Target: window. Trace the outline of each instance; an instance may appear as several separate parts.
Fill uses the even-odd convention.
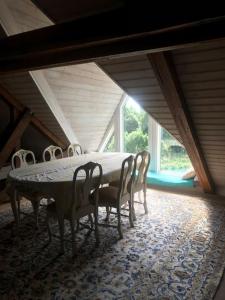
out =
[[[182,145],[174,138],[163,128],[161,128],[161,138],[160,169],[161,171],[168,170],[180,171],[184,171],[192,167],[190,160],[183,145]]]
[[[131,98],[127,98],[129,99],[123,105],[121,110],[123,122],[123,147],[124,152],[137,153],[144,150],[148,150],[148,115],[142,110],[138,104],[134,102]]]
[[[114,133],[113,133],[110,138],[105,148],[104,147],[104,152],[115,152],[116,150],[115,140],[115,136]]]
[[[103,148],[105,152],[110,152],[121,151],[131,153],[137,153],[141,151],[150,149],[151,159],[150,170],[155,173],[158,173],[168,171],[172,171],[178,175],[178,173],[183,172],[192,167],[192,165],[184,147],[151,117],[134,101],[127,96],[125,101],[121,102],[114,115],[111,129],[110,129],[104,142],[104,146]]]

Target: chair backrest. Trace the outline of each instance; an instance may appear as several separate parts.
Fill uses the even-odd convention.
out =
[[[85,210],[88,206],[92,205],[90,202],[90,194],[97,195],[98,190],[101,183],[102,175],[102,167],[100,164],[92,162],[88,162],[87,164],[81,166],[75,170],[73,178],[72,194],[71,213],[76,214],[77,211],[82,209]],[[97,201],[96,203],[96,207],[98,205]]]
[[[138,185],[142,185],[146,182],[147,172],[149,168],[150,162],[150,153],[147,151],[142,151],[137,154],[134,161],[133,179],[134,185],[134,190]]]
[[[19,162],[19,167],[25,167],[29,165],[30,164],[34,164],[36,163],[35,156],[33,152],[29,150],[20,149],[20,150],[14,153],[12,157],[11,162],[12,169],[18,168],[17,167],[16,159],[17,160],[18,158]]]
[[[78,144],[70,144],[67,150],[67,153],[68,157],[71,156],[79,155],[83,154],[83,152],[81,146]]]
[[[61,156],[62,159],[63,157],[63,152],[61,148],[57,146],[51,145],[47,147],[43,152],[43,161],[45,162],[49,160],[46,159],[46,155],[48,154],[50,159],[49,158],[50,162],[52,160],[56,160],[57,158],[57,154]]]
[[[132,178],[134,163],[134,158],[131,154],[129,157],[124,160],[122,164],[120,177],[118,194],[118,198],[120,198],[127,194],[130,191],[128,191],[132,186],[133,176]]]

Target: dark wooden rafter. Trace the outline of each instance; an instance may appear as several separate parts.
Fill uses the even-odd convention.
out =
[[[0,170],[10,156],[12,152],[17,145],[18,142],[21,138],[24,132],[28,126],[31,121],[32,116],[29,110],[25,109],[21,114],[19,117],[17,122],[15,123],[14,128],[10,136],[9,137],[0,153]]]
[[[37,129],[54,143],[64,149],[65,149],[67,145],[59,138],[46,127],[36,116],[32,115],[31,120],[31,122],[35,127]],[[0,94],[6,102],[7,102],[11,105],[16,109],[17,113],[24,111],[25,107],[18,101],[14,98],[14,96],[9,93],[1,84],[0,86]]]
[[[178,130],[191,161],[201,184],[205,192],[214,193],[214,184],[211,177],[199,142],[197,137],[191,117],[185,99],[170,53],[159,52],[161,53],[153,53],[148,55],[151,64],[167,103],[173,117]]]
[[[15,116],[14,111],[15,113],[15,108],[11,105],[2,97],[0,97],[0,100],[3,100],[6,105],[8,109],[9,114],[9,118],[8,123],[2,131],[0,137],[0,152],[3,147],[5,143],[5,142],[11,133],[17,119],[18,119],[18,115]]]
[[[171,20],[166,23],[161,20],[162,26],[155,21],[154,25],[146,12],[145,16],[139,15],[140,22],[131,22],[127,25],[124,19],[124,14],[113,12],[59,24],[19,34],[0,40],[0,73],[25,70],[32,70],[50,67],[94,61],[99,59],[120,56],[135,55],[139,53],[144,53],[155,52],[174,49],[182,47],[197,45],[201,43],[225,38],[225,16],[215,17],[196,20],[192,20],[188,23],[174,24]],[[130,17],[131,20],[135,20],[135,14]]]
[[[122,6],[123,1],[119,0],[76,0],[76,3],[74,3],[74,0],[66,0],[66,6],[63,0],[54,0],[54,7],[52,0],[32,0],[33,3],[49,18],[55,23],[82,18],[85,17],[116,9]]]

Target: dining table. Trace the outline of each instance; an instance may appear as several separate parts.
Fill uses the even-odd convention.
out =
[[[46,162],[42,162],[11,170],[8,175],[8,189],[10,196],[12,209],[17,225],[19,224],[18,212],[16,203],[19,196],[19,194],[33,194],[38,199],[45,198],[54,200],[56,204],[56,209],[59,216],[63,216],[67,212],[70,207],[70,204],[72,200],[72,186],[74,173],[77,168],[91,161],[100,164],[103,172],[102,177],[101,184],[105,184],[119,180],[121,171],[121,166],[124,159],[131,155],[130,153],[121,153],[117,152],[109,153],[104,153],[96,152],[94,153],[90,153],[58,159]],[[84,175],[80,174],[78,178],[81,182]]]

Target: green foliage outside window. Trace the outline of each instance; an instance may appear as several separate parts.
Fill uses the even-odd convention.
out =
[[[115,138],[114,133],[109,140],[104,150],[104,152],[114,152],[116,151],[115,146]]]
[[[148,150],[148,115],[144,111],[140,109],[136,109],[129,101],[123,107],[122,111],[124,123],[124,133],[123,131],[124,139],[124,152],[137,153],[144,150]],[[115,137],[113,133],[104,151],[107,152],[112,152],[116,151],[115,146]]]
[[[124,152],[133,153],[137,153],[144,150],[148,150],[148,114],[141,109],[140,107],[136,107],[132,101],[127,101],[123,107],[122,112],[123,119],[124,123],[124,130],[123,134],[124,140]],[[178,171],[188,169],[192,167],[190,160],[188,156],[184,147],[173,137],[164,129],[162,127],[161,133],[161,137],[160,170],[173,170]],[[113,133],[104,151],[107,152],[115,152],[115,137]]]
[[[148,115],[144,111],[140,109],[136,109],[135,107],[131,105],[130,105],[128,101],[123,107],[124,129],[124,151],[126,152],[133,153],[137,153],[144,150],[148,150]]]
[[[191,168],[192,166],[189,158],[184,147],[163,128],[162,127],[161,134],[161,148],[160,165],[160,169],[163,170],[174,170],[178,171],[181,170],[185,170]]]

